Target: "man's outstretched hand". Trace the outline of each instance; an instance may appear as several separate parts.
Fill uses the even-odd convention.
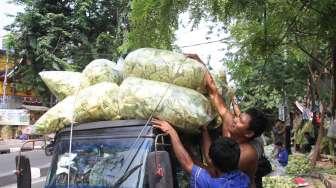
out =
[[[153,127],[160,129],[162,132],[170,134],[171,133],[174,131],[175,131],[173,127],[167,122],[162,120],[156,119],[154,119],[151,121],[153,125]]]

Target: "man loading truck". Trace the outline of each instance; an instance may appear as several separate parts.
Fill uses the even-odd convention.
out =
[[[257,169],[258,161],[262,155],[263,147],[261,143],[254,139],[258,137],[264,132],[268,122],[264,114],[260,111],[256,109],[252,108],[241,114],[240,111],[235,110],[235,114],[231,113],[225,103],[224,99],[219,93],[215,83],[212,77],[209,72],[206,75],[206,87],[210,96],[212,102],[216,108],[221,118],[223,123],[221,128],[222,130],[222,137],[227,137],[231,138],[236,141],[239,145],[241,153],[239,163],[239,169],[246,173],[250,177],[251,183],[251,187],[255,187],[255,176]],[[209,149],[211,144],[211,140],[206,127],[203,131],[203,151],[205,151],[206,160],[210,166],[213,166],[210,158],[208,154]],[[201,63],[203,63],[201,59],[197,55],[193,54],[187,54],[187,57],[192,58],[196,60]]]
[[[173,150],[175,154],[183,169],[189,174],[191,174],[190,183],[190,188],[229,188],[233,187],[238,188],[248,188],[250,184],[249,177],[244,173],[238,170],[239,157],[241,152],[238,144],[233,140],[229,138],[225,137],[217,139],[211,146],[209,151],[209,155],[216,171],[219,175],[213,178],[206,170],[194,164],[194,163],[182,144],[177,133],[174,129],[168,122],[159,120],[152,120],[153,126],[158,128],[169,135],[171,140]]]

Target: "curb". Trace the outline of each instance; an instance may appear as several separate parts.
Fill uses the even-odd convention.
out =
[[[0,150],[0,154],[6,154],[10,153],[19,152],[21,148],[19,147],[13,147],[15,148],[2,149]],[[22,152],[36,150],[41,150],[42,148],[42,146],[36,146],[33,148],[29,147],[25,148],[22,148]]]
[[[16,176],[13,171],[12,173],[8,173],[0,174],[0,187],[3,186],[5,186],[11,184],[15,184],[17,181],[17,176]],[[48,172],[50,165],[49,163],[48,165],[46,165],[38,167],[31,167],[31,173],[32,179],[33,179],[46,176]]]

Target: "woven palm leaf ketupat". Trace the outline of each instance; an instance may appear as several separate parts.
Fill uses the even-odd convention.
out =
[[[125,119],[147,119],[155,109],[154,116],[167,121],[179,128],[186,130],[193,131],[197,130],[200,126],[208,124],[213,119],[214,113],[209,100],[201,94],[191,89],[181,87],[171,84],[161,82],[142,79],[133,77],[126,78],[120,86],[119,95],[119,105],[121,116]],[[160,102],[162,98],[162,101],[156,110],[157,106]]]
[[[84,81],[83,80],[83,76],[82,74],[78,72],[64,71],[44,71],[39,73],[42,79],[49,89],[56,97],[59,101],[65,99],[66,97],[74,94],[80,90],[80,88],[85,88],[89,84]]]
[[[101,82],[110,82],[118,84],[120,84],[121,80],[122,80],[119,71],[115,70],[114,68],[117,64],[107,59],[96,59],[89,63],[82,72],[84,76],[87,80],[90,86]]]
[[[196,90],[202,93],[206,93],[204,81],[205,74],[207,70],[201,63],[197,62],[193,59],[187,58],[182,54],[177,53],[170,51],[158,49],[148,48],[142,48],[134,51],[128,54],[124,62],[124,77],[137,77],[145,79],[169,83],[188,88]]]

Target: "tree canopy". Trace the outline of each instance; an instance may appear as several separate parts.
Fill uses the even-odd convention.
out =
[[[39,77],[38,72],[45,70],[82,70],[85,65],[95,58],[104,58],[116,60],[121,52],[116,49],[123,44],[125,32],[128,26],[127,16],[129,11],[129,3],[125,1],[93,0],[55,0],[51,1],[47,0],[18,0],[15,2],[21,4],[25,7],[25,11],[16,15],[15,22],[8,27],[15,36],[16,45],[15,47],[16,55],[20,57],[25,57],[27,63],[20,66],[19,72],[16,76],[20,77],[20,82],[15,85],[18,90],[34,90],[47,101],[49,93]]]
[[[229,31],[232,37],[229,47],[234,50],[228,54],[224,62],[236,84],[237,92],[245,108],[254,105],[262,108],[275,109],[278,104],[284,97],[292,99],[305,96],[311,90],[310,94],[314,99],[330,101],[331,96],[321,88],[319,83],[323,76],[330,77],[332,71],[331,66],[332,62],[336,62],[336,26],[333,21],[336,13],[336,2],[332,0],[316,1],[309,1],[295,0],[291,1],[271,0],[254,0],[250,1],[238,0],[213,0],[209,1],[193,0],[138,0],[126,1],[118,0],[114,1],[102,0],[16,0],[15,2],[25,5],[25,12],[18,14],[14,23],[10,28],[16,39],[16,54],[25,57],[29,62],[20,69],[21,83],[17,84],[18,89],[36,89],[42,96],[47,90],[36,74],[43,70],[80,70],[94,58],[106,58],[115,60],[121,55],[139,47],[152,47],[166,49],[173,49],[174,32],[178,27],[178,17],[180,13],[187,11],[191,12],[191,20],[196,28],[201,19],[214,20],[224,23],[223,33]]]

